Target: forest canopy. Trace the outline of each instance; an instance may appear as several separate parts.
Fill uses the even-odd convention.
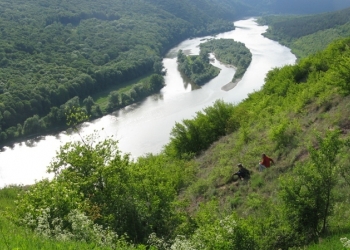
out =
[[[83,106],[91,117],[96,117],[110,111],[111,107],[120,105],[110,105],[105,109],[95,104],[91,96],[112,86],[116,88],[131,80],[151,74],[157,74],[162,78],[162,68],[161,57],[170,47],[188,37],[215,33],[234,29],[233,24],[227,18],[233,19],[234,14],[233,9],[216,6],[214,14],[208,12],[214,5],[207,1],[170,1],[140,1],[136,0],[124,1],[116,1],[106,0],[97,2],[81,0],[72,2],[63,1],[11,1],[7,0],[0,2],[0,145],[14,139],[48,130],[65,125],[67,109],[73,106]],[[130,98],[136,100],[146,96],[144,92],[136,98]],[[159,91],[158,87],[151,91]],[[148,91],[147,95],[153,93]]]
[[[232,80],[233,81],[240,79],[244,74],[246,70],[250,64],[252,59],[252,54],[249,50],[243,43],[235,41],[231,39],[212,39],[200,45],[201,50],[208,51],[212,52],[218,60],[226,64],[232,65],[236,67],[236,71],[234,76]]]

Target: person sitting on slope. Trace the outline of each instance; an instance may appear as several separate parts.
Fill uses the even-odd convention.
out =
[[[238,165],[239,169],[240,170],[232,175],[236,175],[242,180],[246,179],[244,178],[248,178],[250,177],[250,173],[249,170],[248,170],[245,168],[244,167],[242,164],[243,163],[239,163]]]
[[[264,152],[262,155],[262,158],[260,162],[259,163],[259,170],[260,172],[264,170],[265,168],[269,168],[272,161],[273,164],[275,164],[274,160],[266,155]]]

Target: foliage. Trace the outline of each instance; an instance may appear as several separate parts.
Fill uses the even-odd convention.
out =
[[[180,49],[177,56],[178,67],[179,71],[183,74],[192,82],[198,85],[202,85],[218,75],[221,69],[219,69],[209,63],[209,54],[205,51],[201,51],[199,56],[195,55],[186,56]]]
[[[192,237],[192,244],[194,245],[194,249],[235,249],[242,249],[251,250],[258,249],[258,246],[254,239],[252,234],[246,226],[243,220],[238,220],[234,215],[225,217],[221,220],[217,220],[212,224],[207,224],[197,229]]]
[[[23,194],[18,205],[19,220],[24,224],[54,238],[66,237],[76,240],[84,240],[88,242],[95,242],[97,238],[102,242],[106,242],[108,238],[102,239],[100,235],[110,236],[109,240],[114,243],[117,239],[113,232],[119,235],[127,235],[133,242],[142,242],[153,232],[163,235],[168,236],[176,225],[177,218],[174,213],[173,202],[178,192],[186,183],[186,174],[190,174],[190,169],[185,170],[182,161],[170,161],[164,156],[140,158],[137,163],[131,162],[128,155],[122,155],[117,146],[117,142],[109,139],[94,144],[95,138],[91,136],[82,142],[68,143],[61,148],[48,170],[56,175],[53,180],[42,180],[31,187],[28,191]],[[87,225],[78,225],[75,230],[74,224],[83,222]]]
[[[211,143],[227,133],[227,124],[229,119],[232,115],[234,108],[233,104],[227,104],[219,100],[214,103],[213,106],[205,108],[202,112],[198,112],[195,118],[191,120],[185,120],[181,123],[176,123],[171,132],[171,139],[165,150],[168,154],[177,156],[181,158],[186,155],[196,154],[209,147]]]
[[[211,224],[207,223],[199,227],[190,238],[186,238],[186,236],[180,235],[177,236],[172,243],[168,243],[162,239],[153,234],[150,237],[148,242],[152,246],[157,247],[157,249],[183,249],[196,250],[203,249],[207,250],[222,249],[234,249],[251,250],[258,249],[258,245],[254,239],[252,234],[247,227],[243,220],[239,220],[235,215],[229,215],[222,219],[213,221]]]
[[[130,90],[126,92],[117,91],[113,91],[109,94],[108,99],[108,105],[107,110],[111,111],[120,108],[122,108],[130,104],[141,100],[147,96],[160,90],[164,85],[164,79],[162,75],[157,74],[153,74],[142,82],[140,82],[132,86]]]
[[[281,195],[285,205],[286,213],[292,227],[297,233],[303,234],[311,239],[315,240],[320,234],[325,232],[327,224],[327,218],[331,215],[334,204],[334,196],[333,191],[339,177],[338,165],[336,163],[336,158],[342,144],[339,138],[339,131],[329,132],[324,139],[318,136],[318,141],[317,150],[310,146],[309,149],[311,162],[304,166],[298,165],[293,171],[293,175],[282,179],[282,188]]]
[[[237,68],[234,76],[232,81],[242,78],[246,70],[250,64],[252,59],[252,55],[250,51],[246,48],[244,44],[230,39],[213,39],[199,45],[202,50],[213,52],[218,60],[224,63],[235,66]]]
[[[128,243],[121,237],[110,247],[106,246],[112,241],[108,240],[113,238],[104,236],[112,236],[111,232],[104,231],[99,227],[80,227],[80,225],[91,225],[91,222],[86,217],[76,214],[71,217],[75,222],[75,232],[79,229],[80,234],[73,235],[67,232],[60,231],[60,226],[59,223],[54,224],[57,226],[52,230],[57,230],[55,235],[52,231],[51,236],[56,236],[56,240],[47,233],[49,228],[47,223],[49,214],[43,211],[42,216],[37,217],[40,222],[40,227],[36,228],[36,233],[30,231],[21,224],[13,224],[12,214],[16,209],[16,205],[15,201],[20,193],[26,190],[28,187],[18,186],[8,186],[0,190],[0,248],[3,249],[71,249],[99,249],[108,250],[117,248],[120,249],[144,249],[142,245],[136,246]],[[86,237],[90,231],[90,235],[95,237],[93,243],[87,243],[84,239],[78,240],[78,235],[82,236],[84,231]],[[76,238],[77,240],[73,240],[72,237]],[[98,237],[100,237],[100,241],[98,241]]]
[[[318,241],[318,237],[337,234],[341,236],[340,231],[348,232],[349,221],[348,188],[349,151],[348,134],[349,100],[346,69],[347,65],[349,38],[332,43],[326,50],[302,60],[297,64],[274,69],[267,74],[265,84],[261,90],[251,94],[241,103],[234,107],[228,122],[229,128],[231,119],[236,122],[234,131],[222,137],[202,153],[196,155],[195,160],[199,165],[195,180],[182,194],[181,199],[190,203],[188,206],[194,217],[201,214],[199,207],[210,202],[215,197],[220,205],[219,214],[226,215],[234,211],[247,220],[247,224],[258,239],[259,249],[283,249],[302,247],[311,240]],[[251,180],[244,182],[229,179],[239,161],[253,171]],[[257,163],[262,152],[272,156],[277,164],[263,173],[257,172]],[[195,119],[184,122],[180,135],[192,134],[186,128],[186,124],[194,124]],[[281,191],[291,200],[284,200],[283,195],[277,196]],[[211,226],[214,221],[199,220]],[[207,134],[207,130],[203,133],[197,133],[197,138]],[[179,150],[185,149],[188,144],[184,144]],[[339,59],[344,66],[339,69]],[[330,152],[337,152],[335,159]]]

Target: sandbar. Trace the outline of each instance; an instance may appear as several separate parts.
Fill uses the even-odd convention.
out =
[[[222,87],[221,89],[225,91],[228,91],[234,88],[238,83],[241,79],[240,77],[239,79],[235,79],[235,81],[232,81],[223,86]]]

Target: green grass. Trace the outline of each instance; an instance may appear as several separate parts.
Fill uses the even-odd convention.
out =
[[[4,249],[19,250],[26,249],[30,250],[35,249],[42,249],[49,250],[53,249],[58,250],[69,250],[84,249],[88,250],[93,249],[110,249],[108,248],[101,248],[97,247],[93,244],[89,244],[80,242],[60,242],[51,240],[41,237],[37,236],[33,233],[29,231],[14,224],[7,219],[2,217],[0,220],[0,249]]]
[[[349,238],[349,234],[345,234],[347,235],[337,235],[331,236],[327,238],[321,239],[320,240],[319,244],[315,244],[305,247],[304,250],[339,250],[346,249],[342,244],[340,241],[340,238],[344,237],[344,236]]]

